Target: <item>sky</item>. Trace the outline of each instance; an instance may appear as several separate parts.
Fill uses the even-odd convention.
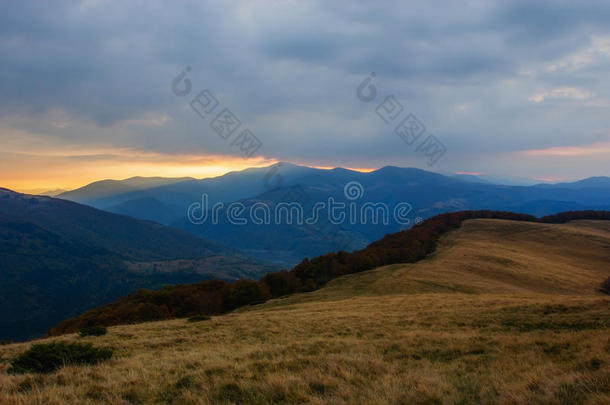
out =
[[[72,188],[105,178],[121,179],[133,176],[208,177],[234,170],[286,161],[319,167],[345,167],[368,170],[388,165],[419,168],[444,173],[460,173],[533,182],[570,180],[610,174],[610,2],[506,1],[425,2],[336,0],[332,1],[58,1],[49,2],[0,0],[0,186],[18,190]],[[423,132],[400,137],[396,130],[407,117],[414,117]],[[220,133],[213,127],[227,116],[240,125]],[[427,141],[436,144],[436,158],[427,154]],[[258,147],[244,150],[245,140]]]

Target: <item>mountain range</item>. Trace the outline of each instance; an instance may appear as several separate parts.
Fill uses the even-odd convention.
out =
[[[121,181],[107,180],[90,184],[82,188],[61,194],[57,197],[67,199],[108,211],[175,226],[207,239],[239,250],[249,256],[287,267],[295,264],[303,257],[312,257],[334,250],[352,250],[361,248],[388,233],[395,232],[440,213],[474,209],[506,210],[540,216],[566,211],[590,209],[603,210],[610,208],[610,177],[594,177],[570,183],[509,186],[480,181],[474,176],[447,176],[423,170],[389,166],[370,172],[362,172],[344,169],[321,169],[284,163],[279,163],[268,167],[247,169],[214,178],[198,180],[190,178],[166,179],[133,178]],[[239,201],[248,211],[256,204],[264,204],[273,209],[283,202],[297,202],[303,204],[305,214],[311,213],[315,202],[326,202],[330,198],[339,203],[354,203],[360,213],[364,203],[384,203],[391,209],[401,203],[408,203],[411,208],[407,224],[390,220],[387,224],[357,221],[331,222],[326,216],[312,224],[299,224],[283,222],[234,224],[227,220],[227,205]],[[219,209],[219,223],[196,223],[187,217],[189,206],[202,202],[202,195],[206,195],[210,206],[222,202],[225,206]],[[362,196],[353,201],[346,197],[344,187],[351,182],[357,182],[362,187]]]
[[[414,224],[441,213],[472,209],[489,209],[519,212],[540,216],[564,211],[589,209],[606,210],[610,208],[610,177],[598,177],[554,185],[515,186],[497,185],[462,176],[447,176],[412,168],[385,167],[371,172],[361,172],[339,168],[323,169],[280,163],[268,167],[248,169],[209,179],[136,177],[124,180],[104,180],[54,197],[26,195],[0,188],[0,339],[24,339],[37,336],[59,321],[142,288],[156,289],[165,285],[213,280],[258,279],[269,271],[291,267],[306,257],[316,257],[332,251],[352,251],[360,249],[388,234],[410,228]],[[361,214],[366,204],[382,204],[390,208],[407,204],[406,221],[343,220],[336,222],[324,210],[316,221],[302,223],[288,220],[256,223],[250,219],[239,225],[229,219],[233,203],[238,203],[246,213],[264,205],[273,213],[283,204],[297,203],[302,207],[304,218],[310,218],[317,203],[327,203],[331,200]],[[215,208],[202,209],[204,194],[210,207],[216,207],[217,221],[198,222],[186,214],[194,205],[199,216]]]

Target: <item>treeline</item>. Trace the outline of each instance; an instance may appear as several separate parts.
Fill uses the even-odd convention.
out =
[[[448,231],[459,227],[463,221],[470,219],[498,219],[550,223],[563,223],[571,220],[588,219],[610,220],[610,211],[575,211],[537,218],[533,216],[509,212],[480,210],[482,211],[463,211],[437,215],[408,230],[388,235],[361,250],[350,253],[342,251],[304,260],[289,271],[281,271],[267,274],[259,281],[241,280],[230,283],[218,280],[166,287],[158,291],[142,290],[63,322],[48,332],[49,336],[75,332],[84,327],[95,325],[107,326],[186,317],[203,314],[210,315],[222,314],[243,306],[260,303],[270,299],[298,292],[312,291],[321,287],[330,280],[343,275],[361,272],[389,264],[417,262],[435,250],[439,238]]]

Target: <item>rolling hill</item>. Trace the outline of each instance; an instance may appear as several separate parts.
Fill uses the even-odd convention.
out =
[[[38,336],[58,321],[143,287],[156,288],[169,284],[198,281],[213,278],[233,279],[244,278],[256,278],[274,268],[256,263],[232,250],[202,239],[181,230],[154,223],[114,214],[64,200],[47,197],[21,194],[0,188],[0,339],[24,339]]]
[[[246,403],[306,402],[311,403],[607,403],[610,399],[610,350],[607,339],[610,326],[610,298],[596,291],[599,285],[610,273],[610,221],[581,220],[565,222],[566,216],[555,223],[493,219],[471,219],[441,237],[434,253],[417,263],[395,264],[334,278],[318,290],[285,296],[194,324],[183,319],[110,327],[108,335],[96,338],[79,338],[74,334],[45,340],[79,340],[116,347],[116,355],[109,362],[90,367],[68,366],[55,373],[36,377],[3,375],[9,365],[0,362],[0,371],[7,403],[50,401],[105,403],[109,402]],[[8,360],[28,347],[29,343],[0,346],[0,356]]]
[[[546,224],[561,224],[571,220],[610,220],[610,211],[586,211],[570,212],[539,218],[528,215],[508,212],[483,210],[479,211],[466,211],[437,215],[410,229],[388,235],[363,249],[352,252],[341,251],[328,253],[312,259],[306,258],[289,271],[281,271],[267,274],[257,282],[252,280],[240,280],[230,283],[214,280],[188,285],[169,286],[159,291],[141,291],[94,309],[74,318],[63,321],[48,332],[49,336],[72,332],[89,325],[112,325],[159,320],[202,314],[208,315],[225,313],[234,309],[299,292],[313,291],[320,288],[330,281],[344,275],[363,272],[384,265],[418,262],[434,252],[440,238],[452,229],[457,228],[466,220],[481,219],[497,219]]]

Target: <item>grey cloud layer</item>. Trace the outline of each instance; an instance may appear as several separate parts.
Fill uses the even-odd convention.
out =
[[[354,94],[357,84],[371,71],[377,72],[380,97],[392,93],[448,146],[457,165],[474,150],[489,153],[606,141],[608,137],[599,133],[610,127],[604,102],[610,98],[607,79],[609,56],[598,52],[589,63],[576,69],[548,70],[549,65],[591,46],[592,38],[609,36],[610,4],[599,2],[490,2],[486,1],[409,3],[402,1],[389,2],[319,1],[252,2],[248,1],[199,2],[23,1],[0,1],[0,119],[18,123],[22,129],[78,141],[165,152],[235,153],[188,108],[188,100],[175,98],[168,84],[187,64],[196,90],[208,88],[265,142],[262,151],[267,157],[319,163],[336,163],[365,166],[377,163],[418,164],[394,134],[374,115],[373,106],[359,103]],[[601,108],[585,104],[583,99],[548,98],[542,102],[527,101],[534,94],[565,87],[585,89]],[[48,113],[60,110],[70,122],[69,128],[48,128]],[[167,117],[161,126],[137,124],[153,117]]]

